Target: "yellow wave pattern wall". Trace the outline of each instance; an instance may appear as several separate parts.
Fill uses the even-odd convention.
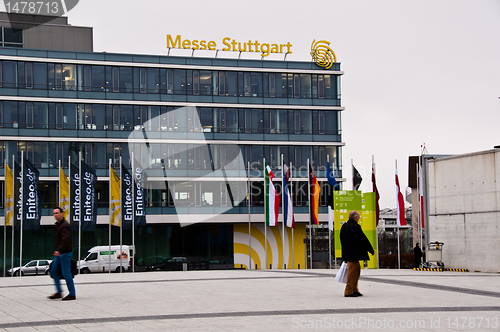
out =
[[[267,227],[267,268],[278,269],[306,269],[305,247],[304,240],[306,236],[306,224],[302,223],[295,223],[296,227],[293,232],[293,242],[292,239],[292,229],[285,226],[285,245],[283,251],[283,239],[281,222],[278,227]],[[248,224],[235,224],[233,229],[234,233],[234,263],[237,268],[243,267],[248,269],[249,259],[249,228]],[[264,223],[252,223],[251,228],[251,268],[265,269],[265,236]],[[291,249],[293,244],[294,250]]]

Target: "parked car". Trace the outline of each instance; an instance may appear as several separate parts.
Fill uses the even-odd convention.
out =
[[[21,275],[41,275],[45,274],[45,275],[49,274],[49,267],[52,260],[32,260],[20,268],[21,267],[16,267],[12,269],[7,270],[7,273],[9,276],[13,274],[14,276],[18,276],[19,275],[19,271],[21,268]]]
[[[157,263],[166,259],[168,258],[161,256],[149,256],[151,257],[142,258],[138,259],[136,265],[140,266],[144,266],[146,268],[151,265],[153,265]]]
[[[167,258],[162,261],[158,262],[158,263],[147,266],[147,271],[180,271],[187,270],[187,264],[191,262],[185,257],[174,257],[170,258]]]

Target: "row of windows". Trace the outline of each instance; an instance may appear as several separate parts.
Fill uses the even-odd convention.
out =
[[[248,72],[153,68],[117,66],[83,65],[14,61],[0,61],[1,86],[8,88],[66,90],[105,92],[139,93],[190,95],[286,98],[315,98],[340,99],[340,79],[339,75]]]
[[[158,132],[204,132],[227,133],[264,133],[287,134],[325,134],[336,135],[340,134],[340,111],[263,109],[223,108],[178,108],[163,106],[116,105],[28,102],[0,101],[0,127],[11,128],[47,129],[112,130],[124,131],[143,130]]]
[[[248,206],[247,196],[248,186],[248,182],[229,182],[229,185],[224,182],[196,182],[168,183],[168,188],[160,189],[148,189],[148,201],[150,207],[168,206],[173,207],[206,206]],[[294,206],[308,206],[308,181],[292,181],[291,190],[291,194]],[[250,206],[264,206],[264,182],[256,181],[250,182]],[[328,183],[320,181],[320,206],[327,206],[332,188]],[[281,180],[273,182],[282,202],[282,189]]]
[[[57,168],[60,160],[63,168],[67,168],[69,156],[75,162],[78,157],[78,152],[81,151],[84,162],[97,169],[108,169],[110,159],[114,167],[120,167],[120,156],[124,165],[130,165],[130,151],[135,151],[134,158],[140,162],[144,167],[156,169],[194,170],[231,169],[246,169],[250,163],[252,169],[262,169],[263,157],[272,168],[276,169],[281,163],[281,154],[287,164],[291,162],[295,170],[304,169],[304,176],[307,176],[307,158],[315,170],[325,170],[328,155],[331,163],[340,169],[340,147],[334,146],[302,146],[236,145],[213,144],[209,145],[181,144],[157,144],[117,143],[86,143],[64,142],[30,142],[0,141],[0,163],[3,168],[4,157],[10,163],[14,155],[19,161],[22,151],[27,159],[40,169]],[[238,158],[240,153],[242,158]]]
[[[247,196],[248,186],[248,182],[204,182],[195,181],[191,182],[169,182],[160,189],[156,184],[150,184],[146,199],[149,207],[217,207],[248,206]],[[40,181],[40,189],[41,207],[50,208],[58,205],[57,182],[45,181]],[[291,194],[294,206],[308,206],[308,181],[292,181],[291,186]],[[250,184],[250,206],[264,206],[264,182],[258,181],[252,181]],[[96,187],[99,208],[109,208],[109,183],[104,181],[98,181]],[[320,181],[320,206],[327,206],[329,197],[332,189],[328,182]],[[281,180],[273,182],[281,199],[282,193],[282,189]],[[3,196],[3,190],[0,188],[0,196]],[[1,199],[2,204],[5,199]],[[2,181],[0,184],[4,187]]]

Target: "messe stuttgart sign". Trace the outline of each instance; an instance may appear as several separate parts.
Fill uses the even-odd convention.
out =
[[[181,35],[172,36],[171,34],[167,34],[166,41],[167,48],[201,50],[245,52],[260,53],[262,57],[266,57],[272,54],[292,54],[292,46],[291,42],[281,43],[259,42],[258,40],[238,41],[229,37],[223,38],[219,44],[215,40],[195,39],[183,39]],[[310,52],[312,59],[318,66],[328,69],[336,62],[336,55],[330,47],[330,42],[323,40],[313,40]],[[222,45],[222,49],[217,48]]]
[[[290,42],[284,43],[270,43],[266,42],[262,43],[257,40],[250,40],[247,42],[237,41],[228,37],[222,39],[220,44],[224,45],[222,51],[254,52],[261,53],[262,57],[266,57],[272,53],[285,53],[292,54],[292,45]],[[181,35],[176,35],[175,39],[171,34],[167,34],[167,48],[202,50],[217,50],[218,44],[212,40],[211,41],[195,39],[192,40],[188,39],[182,39]]]

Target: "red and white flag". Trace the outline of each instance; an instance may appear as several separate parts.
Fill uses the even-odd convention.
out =
[[[405,207],[403,195],[402,195],[400,186],[399,182],[397,166],[396,168],[395,179],[397,195],[397,202],[398,200],[397,209],[397,225],[400,226],[407,225],[405,218]]]
[[[274,177],[274,174],[271,169],[266,162],[265,167],[265,192],[266,198],[265,196],[266,202],[266,226],[277,226],[278,215],[279,213],[280,199],[278,194],[274,186],[272,181]]]
[[[419,192],[421,215],[421,225],[423,229],[424,227],[424,200],[423,193],[424,189],[423,184],[424,184],[423,177],[422,167],[420,167],[419,172]]]

